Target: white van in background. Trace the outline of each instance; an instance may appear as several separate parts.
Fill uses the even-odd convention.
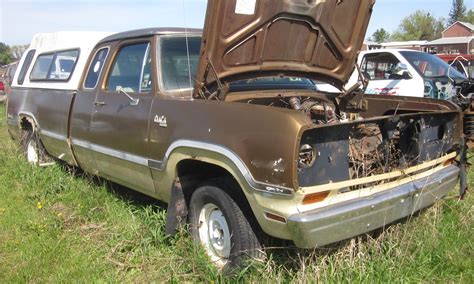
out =
[[[358,65],[363,76],[367,79],[368,83],[365,94],[376,94],[431,98],[436,99],[444,99],[449,100],[458,105],[464,111],[464,132],[469,141],[474,145],[474,81],[435,55],[418,51],[397,49],[380,49],[361,52],[358,58]],[[348,89],[356,84],[359,80],[359,72],[355,70],[344,88]]]
[[[448,99],[457,95],[456,85],[468,78],[442,60],[434,55],[418,51],[398,49],[380,49],[361,52],[358,58],[358,63],[363,75],[368,81],[368,85],[365,94],[378,94],[433,98],[438,99]],[[349,87],[357,83],[359,73],[355,70],[346,86]]]

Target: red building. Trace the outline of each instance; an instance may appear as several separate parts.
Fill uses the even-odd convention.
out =
[[[474,53],[474,24],[458,21],[449,27],[442,32],[442,38],[429,42],[423,45],[423,50],[431,53],[442,54],[470,54]]]
[[[474,24],[469,23],[465,22],[457,21],[442,32],[442,37],[444,38],[457,37],[469,37],[474,36]]]

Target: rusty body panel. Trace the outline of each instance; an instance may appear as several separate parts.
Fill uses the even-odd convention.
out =
[[[24,118],[28,117],[34,120],[40,132],[41,139],[43,140],[47,151],[56,157],[63,155],[64,161],[72,162],[72,158],[69,146],[67,142],[68,132],[68,118],[70,107],[76,93],[71,91],[40,89],[26,89],[12,88],[10,98],[14,98],[9,101],[8,106],[8,112],[17,114],[8,118],[9,130],[15,137],[19,137],[18,125],[21,124]]]
[[[201,53],[196,45],[201,31],[180,29],[150,29],[127,32],[111,36],[99,42],[90,56],[75,95],[66,91],[59,93],[42,90],[13,90],[7,111],[10,132],[19,134],[22,115],[30,116],[39,130],[49,154],[70,163],[76,162],[86,171],[108,179],[167,202],[177,202],[169,206],[181,217],[187,210],[180,205],[204,181],[221,177],[229,178],[236,183],[239,204],[248,218],[254,218],[265,233],[278,238],[294,240],[299,247],[314,247],[376,229],[349,218],[359,214],[379,227],[384,225],[384,216],[370,211],[378,205],[391,212],[389,220],[397,220],[433,203],[435,199],[428,193],[422,192],[422,203],[398,205],[398,198],[413,200],[422,189],[419,184],[426,183],[439,198],[452,189],[461,172],[452,162],[462,147],[462,124],[460,109],[451,102],[420,98],[364,95],[359,99],[364,108],[346,113],[339,103],[342,94],[326,94],[315,89],[275,88],[260,88],[257,81],[270,74],[275,81],[288,79],[289,86],[296,81],[303,84],[302,78],[327,80],[340,87],[352,71],[357,51],[361,45],[374,1],[300,1],[255,1],[254,15],[236,13],[236,0],[210,1]],[[127,87],[128,72],[116,67],[122,51],[131,46],[136,47],[126,66],[136,64],[137,88]],[[305,52],[289,52],[295,48],[286,44],[294,33],[302,36],[293,39]],[[203,94],[221,83],[226,85],[224,95]],[[88,69],[97,71],[97,84],[87,87]],[[251,77],[243,83],[250,85],[250,90],[235,89],[234,80]],[[194,90],[189,82],[195,60],[197,78]],[[317,202],[307,202],[308,196],[323,193],[324,197]],[[98,65],[94,60],[105,47],[108,51]],[[48,132],[59,141],[51,142],[44,134]],[[344,230],[349,219],[355,230]],[[122,75],[121,81],[113,85],[115,75]],[[376,195],[379,205],[367,202]],[[166,44],[173,44],[171,53],[166,53]],[[172,72],[173,88],[166,84]],[[321,238],[313,232],[320,229],[325,233]],[[342,16],[354,21],[338,21]],[[224,16],[234,20],[224,22]]]

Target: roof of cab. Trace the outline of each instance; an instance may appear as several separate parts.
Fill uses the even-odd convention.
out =
[[[188,28],[159,27],[161,28],[154,27],[156,28],[150,28],[134,30],[117,33],[109,36],[100,41],[100,43],[103,43],[117,40],[130,39],[144,37],[157,35],[180,34],[185,34],[187,33],[193,35],[202,35],[202,29]]]

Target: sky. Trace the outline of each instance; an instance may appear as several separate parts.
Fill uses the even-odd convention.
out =
[[[207,1],[202,0],[53,0],[0,0],[0,41],[9,45],[28,44],[31,40],[34,34],[42,32],[71,31],[100,31],[117,32],[141,28],[166,26],[167,27],[195,27],[199,28],[203,27]],[[451,7],[452,0],[377,0],[368,30],[367,37],[371,35],[377,28],[383,28],[390,32],[396,31],[401,19],[420,9],[429,12],[434,16],[447,18]],[[464,0],[468,9],[474,9],[474,0]]]

